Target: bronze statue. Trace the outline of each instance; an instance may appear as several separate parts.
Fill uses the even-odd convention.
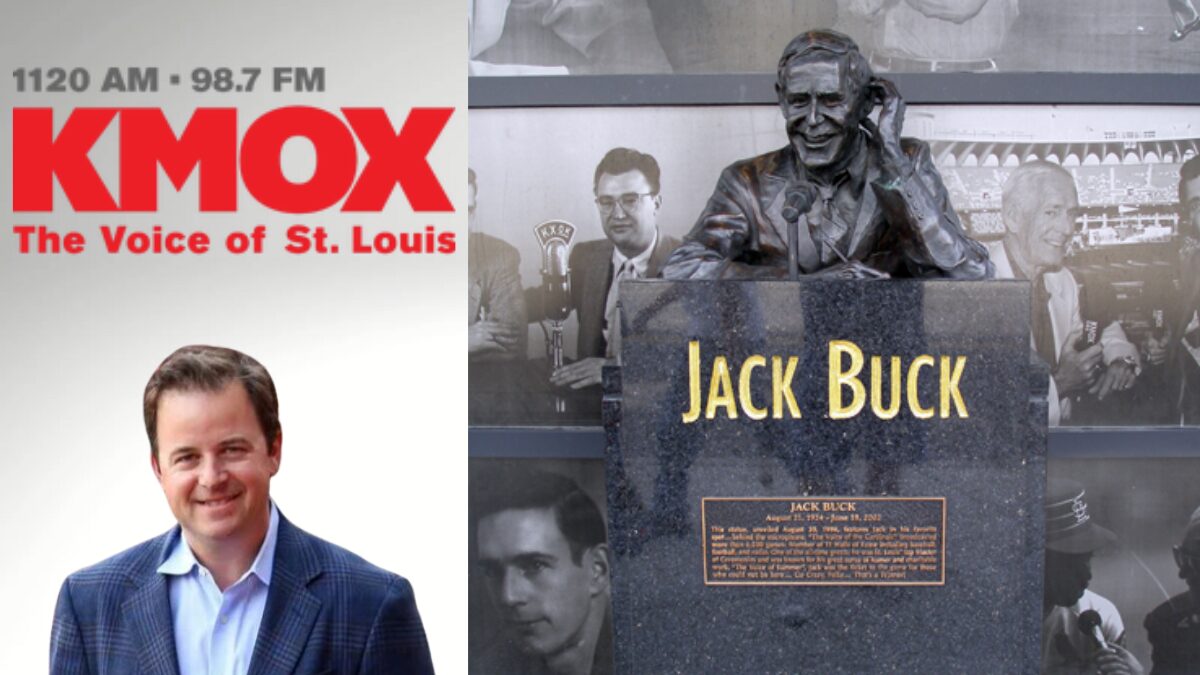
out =
[[[892,81],[874,77],[870,65],[850,38],[833,31],[811,31],[792,39],[779,61],[776,89],[790,142],[785,148],[733,164],[724,170],[707,205],[692,230],[664,267],[663,276],[669,279],[764,278],[817,274],[860,279],[895,277],[983,279],[994,275],[985,247],[968,237],[953,209],[925,142],[900,136],[905,105]],[[876,103],[881,107],[876,123],[869,116]]]

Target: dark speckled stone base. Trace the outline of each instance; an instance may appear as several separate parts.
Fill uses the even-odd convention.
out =
[[[1030,363],[1028,285],[1021,282],[639,282],[623,284],[623,366],[608,373],[605,414],[616,665],[619,673],[924,672],[1036,673],[1039,669],[1047,373]],[[705,586],[699,506],[703,497],[792,497],[805,495],[945,497],[947,507],[945,584],[941,586]],[[866,354],[865,382],[872,354],[903,356],[905,365],[919,354],[968,356],[960,386],[970,417],[916,419],[904,405],[896,418],[882,421],[867,410],[850,420],[826,419],[828,341],[853,340]],[[688,408],[687,341],[702,342],[702,391],[707,393],[713,355],[728,357],[736,389],[738,364],[751,353],[768,357],[768,367],[757,369],[755,400],[770,405],[770,355],[798,355],[801,361],[792,384],[804,418],[756,421],[743,416],[682,423],[682,412]],[[925,370],[919,398],[937,407],[937,368]]]

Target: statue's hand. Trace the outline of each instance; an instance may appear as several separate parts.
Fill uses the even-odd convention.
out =
[[[869,130],[881,156],[883,174],[892,177],[907,176],[911,169],[911,162],[901,147],[901,136],[906,106],[894,83],[889,80],[881,78],[873,78],[868,86],[869,96],[873,97],[880,107],[878,123],[874,123],[868,118],[863,121],[863,126]]]

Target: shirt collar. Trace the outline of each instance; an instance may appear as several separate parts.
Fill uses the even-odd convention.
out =
[[[626,262],[632,262],[633,267],[641,278],[645,278],[651,256],[658,243],[659,234],[656,227],[655,236],[649,247],[633,258],[627,258],[615,245],[613,251],[612,262],[614,272],[619,271]]]
[[[243,578],[252,573],[265,585],[269,585],[271,580],[278,533],[279,514],[273,501],[271,501],[268,530],[254,562]],[[163,563],[156,569],[157,573],[175,576],[183,576],[191,573],[197,568],[201,566],[181,532]]]

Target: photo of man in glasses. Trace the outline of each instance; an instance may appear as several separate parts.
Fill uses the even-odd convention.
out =
[[[680,240],[660,233],[657,220],[662,203],[660,191],[660,168],[654,157],[631,148],[617,147],[606,153],[594,171],[595,204],[606,239],[582,242],[574,246],[569,259],[572,302],[579,325],[575,361],[555,371],[551,376],[551,384],[576,389],[600,385],[601,369],[607,360],[615,359],[619,348],[619,323],[617,319],[618,284],[624,279],[655,278]]]

